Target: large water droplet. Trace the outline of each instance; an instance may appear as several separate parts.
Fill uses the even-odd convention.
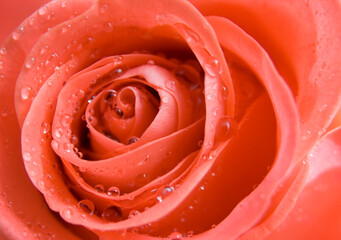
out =
[[[94,203],[90,200],[86,199],[82,200],[78,203],[78,205],[79,207],[91,215],[94,213],[95,207]]]
[[[159,189],[157,199],[160,202],[162,202],[164,198],[174,191],[174,187],[170,186],[164,186],[163,188]]]
[[[101,215],[102,218],[107,221],[116,222],[121,220],[121,216],[122,214],[120,210],[120,209],[115,206],[111,206],[113,207],[109,207],[104,210]]]
[[[60,138],[63,134],[64,133],[63,129],[59,127],[60,128],[56,128],[54,132],[54,135],[56,138]]]
[[[206,72],[211,76],[215,77],[221,74],[222,73],[222,69],[220,63],[218,59],[212,56],[210,57],[209,57],[207,61],[204,63],[203,67]]]
[[[120,194],[120,189],[118,187],[114,186],[112,187],[110,187],[107,192],[107,195],[112,196],[119,196]]]

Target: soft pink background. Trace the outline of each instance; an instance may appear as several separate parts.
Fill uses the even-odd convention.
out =
[[[36,10],[41,6],[50,1],[51,0],[0,0],[0,46],[2,43],[9,34],[24,20]]]

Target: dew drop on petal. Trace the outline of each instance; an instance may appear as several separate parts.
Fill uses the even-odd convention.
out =
[[[94,186],[94,188],[97,192],[102,193],[106,190],[105,189],[103,185],[102,184],[98,184]]]
[[[193,237],[194,235],[194,231],[188,231],[187,233],[187,237]]]
[[[237,124],[234,118],[233,118],[229,116],[225,116],[220,119],[219,120],[216,127],[216,131],[215,140],[218,141],[223,141],[227,140],[227,138],[233,134],[236,129],[235,129]]]
[[[41,134],[43,135],[47,134],[50,130],[51,128],[49,123],[45,122],[43,124],[42,122],[41,129]]]
[[[179,240],[183,239],[182,236],[182,234],[178,232],[174,232],[172,233],[167,237],[171,240]]]
[[[73,214],[71,209],[67,208],[62,210],[61,211],[60,213],[63,218],[67,219],[71,219]]]
[[[132,144],[138,141],[140,139],[138,137],[134,136],[132,137],[130,137],[127,142],[128,145]]]
[[[30,96],[31,88],[29,87],[23,87],[21,90],[21,96],[22,100],[27,100]]]
[[[131,210],[129,214],[128,218],[132,218],[141,214],[140,213],[138,210]]]
[[[102,218],[107,221],[116,222],[121,220],[121,214],[122,216],[120,209],[115,206],[111,206],[113,207],[109,207],[105,209],[104,209],[101,215]]]
[[[78,205],[79,207],[91,215],[94,213],[95,207],[94,203],[90,200],[86,199],[82,200],[78,203]]]
[[[106,4],[104,4],[100,6],[99,10],[101,14],[102,14],[106,13],[108,9],[108,5]]]
[[[57,138],[60,138],[63,134],[63,129],[61,128],[56,128],[54,132],[54,136]]]
[[[45,15],[47,12],[47,8],[48,7],[45,6],[41,7],[38,11],[39,15]]]
[[[107,195],[112,196],[119,196],[120,194],[120,189],[118,187],[114,186],[112,187],[110,187],[107,192]]]
[[[210,76],[215,77],[221,74],[222,72],[221,64],[220,64],[219,60],[214,57],[211,56],[204,64],[203,67],[204,69]]]
[[[33,57],[31,58],[30,58],[26,61],[25,65],[27,69],[30,69],[35,63],[35,58]]]
[[[61,118],[61,122],[62,126],[67,127],[69,127],[71,123],[71,116],[68,114],[64,114]]]
[[[7,54],[7,50],[6,47],[2,47],[0,50],[0,54],[5,55]]]
[[[32,158],[30,153],[28,152],[24,152],[23,155],[23,159],[27,162],[31,161]]]
[[[176,89],[176,85],[175,81],[167,81],[166,84],[166,88],[167,88],[172,91]]]
[[[112,32],[113,30],[113,24],[110,22],[108,22],[104,24],[103,29],[105,32]]]

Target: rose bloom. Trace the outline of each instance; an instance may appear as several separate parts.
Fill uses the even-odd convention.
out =
[[[341,83],[340,77],[341,21],[340,0],[301,0],[293,1],[275,0],[91,0],[21,1],[1,1],[0,95],[0,239],[7,239],[216,239],[341,239],[341,130],[340,125]]]

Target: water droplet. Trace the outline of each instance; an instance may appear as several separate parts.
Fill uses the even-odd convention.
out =
[[[79,207],[91,215],[94,213],[95,207],[94,203],[90,200],[86,199],[82,200],[78,203],[78,205]]]
[[[187,26],[183,24],[179,23],[181,24],[176,24],[176,26],[180,28],[178,29],[183,33],[184,37],[188,44],[194,44],[203,46],[204,45],[203,41],[199,35],[193,30]]]
[[[155,63],[155,61],[151,59],[147,61],[147,64],[152,65],[156,64]]]
[[[160,203],[161,202],[163,201],[163,197],[164,198],[174,191],[174,187],[170,186],[166,186],[158,190],[158,194],[157,199]]]
[[[118,187],[114,186],[112,187],[110,187],[107,192],[107,195],[112,196],[119,196],[120,194],[120,189]]]
[[[93,126],[96,126],[98,122],[96,117],[92,116],[89,116],[88,119],[89,123]]]
[[[166,88],[167,88],[172,91],[176,89],[176,85],[175,81],[167,81],[166,84]]]
[[[54,132],[54,137],[59,138],[63,135],[64,131],[63,133],[63,129],[59,127],[60,128],[56,128]]]
[[[73,214],[71,209],[67,208],[62,210],[61,211],[60,213],[63,218],[67,219],[71,219]]]
[[[155,18],[156,22],[160,25],[164,25],[167,21],[167,17],[163,14],[157,14],[157,16]]]
[[[94,188],[97,192],[102,193],[106,190],[105,189],[103,185],[102,184],[98,184],[94,186]]]
[[[115,64],[116,65],[121,64],[123,61],[123,57],[121,56],[114,56],[112,59]],[[112,91],[116,94],[116,91],[114,90],[109,90]]]
[[[12,34],[12,39],[16,41],[17,40],[20,38],[21,33],[17,31],[14,31]]]
[[[39,15],[45,15],[47,12],[47,8],[48,7],[45,6],[41,7],[38,11]]]
[[[168,103],[169,102],[169,98],[170,97],[166,96],[162,98],[162,102],[164,103]]]
[[[212,225],[211,226],[212,229],[216,227],[216,225],[214,224]]]
[[[108,22],[104,24],[103,29],[105,32],[112,32],[113,30],[113,24],[110,22]]]
[[[102,14],[106,13],[108,9],[108,5],[106,4],[104,4],[100,6],[100,10],[99,8],[101,14]]]
[[[68,142],[67,142],[63,144],[64,148],[64,151],[68,153],[72,152],[74,147],[74,145]]]
[[[137,234],[139,232],[138,228],[132,228],[131,231],[133,234]]]
[[[63,8],[65,8],[67,5],[67,1],[62,1],[61,6]]]
[[[7,54],[7,50],[6,47],[2,47],[0,50],[0,54],[5,55]]]
[[[201,190],[205,190],[205,186],[203,185],[201,186],[200,187]]]
[[[101,216],[104,220],[109,221],[116,222],[121,220],[122,213],[121,213],[120,209],[115,206],[111,206],[113,207],[109,207],[104,210],[103,211],[101,215]]]
[[[232,135],[236,127],[236,124],[235,119],[229,116],[223,116],[218,122],[216,128],[216,133],[215,140],[218,141],[223,141],[227,140],[227,138]]]
[[[68,114],[64,114],[61,118],[61,122],[62,126],[66,127],[66,128],[70,126],[71,122],[71,116]]]
[[[8,113],[8,109],[5,105],[5,107],[3,107],[1,111],[1,115],[2,117],[6,117]]]
[[[30,95],[31,89],[30,87],[23,87],[21,90],[21,96],[22,100],[26,100],[28,99]]]
[[[218,75],[220,75],[222,73],[222,69],[219,60],[212,56],[205,62],[203,66],[204,69],[210,76],[215,77]]]
[[[140,213],[138,210],[131,210],[129,214],[128,218],[132,218],[137,216],[141,214]]]
[[[35,63],[35,58],[33,57],[31,58],[30,58],[26,61],[25,65],[27,69],[30,69]]]
[[[187,233],[187,237],[193,237],[194,235],[194,231],[188,231]]]
[[[31,161],[32,158],[30,153],[28,152],[24,152],[23,155],[23,159],[27,162]]]
[[[182,234],[178,232],[174,232],[172,233],[167,237],[171,240],[181,240],[182,238]]]
[[[114,107],[113,110],[119,118],[123,118],[123,112],[120,108],[116,107]]]
[[[132,137],[130,137],[127,142],[128,145],[132,144],[138,141],[140,139],[138,137],[134,136]]]

